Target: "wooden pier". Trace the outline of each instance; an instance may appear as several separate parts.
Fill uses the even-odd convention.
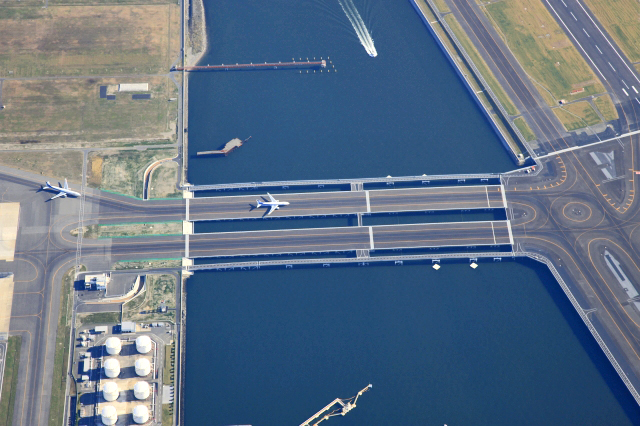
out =
[[[238,148],[242,146],[243,144],[251,139],[251,135],[250,137],[244,140],[240,140],[239,138],[235,138],[226,143],[223,149],[219,150],[205,151],[197,152],[197,156],[214,155],[219,155],[226,156],[233,151]]]
[[[308,61],[299,61],[266,63],[234,64],[208,65],[204,66],[175,67],[171,71],[184,71],[188,72],[197,71],[226,71],[253,70],[286,69],[317,69],[326,68],[327,64],[327,60],[312,61],[306,60]]]

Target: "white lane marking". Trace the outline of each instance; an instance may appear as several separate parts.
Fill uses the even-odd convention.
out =
[[[616,71],[616,70],[610,62],[608,62],[609,66],[614,70],[615,73]]]
[[[503,202],[503,206],[506,210],[507,206],[506,194],[504,186],[501,182],[500,189],[502,196]]]
[[[584,32],[587,36],[588,37],[590,38],[590,36],[587,31],[583,28],[582,28]]]
[[[589,57],[589,59],[593,66],[598,72],[605,81],[607,80],[606,78],[599,69],[573,34],[569,29],[568,27],[560,17],[559,15],[553,7],[549,2],[549,0],[545,0],[546,2],[554,13],[562,23],[566,30],[571,36],[583,52],[588,59]]]
[[[630,96],[629,95],[625,89],[623,87],[622,90],[625,94],[626,96]]]
[[[485,186],[486,198],[487,198],[488,208],[491,208],[490,200],[489,199],[488,190],[487,186]]]
[[[365,192],[366,200],[367,212],[369,213],[371,212],[370,203],[370,199],[369,192],[367,189]]]
[[[514,243],[513,237],[512,230],[510,222],[510,220],[507,220],[506,222],[507,224],[509,236],[510,244],[513,245]]]
[[[369,226],[370,245],[370,249],[373,250],[374,250],[374,246],[373,233],[372,228],[373,227]]]
[[[494,244],[496,244],[496,239],[494,227],[493,222],[491,222],[492,234],[493,234]]]
[[[621,80],[623,84],[624,84],[627,89],[629,89],[629,87],[625,81],[623,80]]]
[[[640,93],[638,91],[635,87],[636,86],[632,86],[632,88],[636,94]]]
[[[567,7],[568,7],[566,3],[565,4],[564,0],[561,0],[564,6]]]
[[[600,33],[624,64],[629,71],[640,84],[640,80],[638,77],[623,58],[620,54],[614,47],[602,30],[595,22],[591,16],[586,10],[580,1],[577,2],[596,28],[597,28]]]
[[[598,50],[600,54],[604,54],[603,53],[598,46],[599,45],[595,45],[596,49]]]
[[[570,12],[570,13],[573,18],[573,19],[577,21],[577,19],[573,13],[574,12]]]
[[[635,98],[635,99],[640,105],[640,100],[637,99],[639,98]]]

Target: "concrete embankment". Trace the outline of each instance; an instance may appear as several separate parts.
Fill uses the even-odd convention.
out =
[[[440,25],[451,41],[460,52],[469,68],[474,75],[477,82],[482,85],[481,89],[488,94],[494,105],[498,108],[498,112],[503,118],[502,122],[498,122],[496,118],[484,103],[480,99],[474,88],[472,83],[469,78],[463,71],[453,57],[454,52],[450,52],[440,34],[435,29],[426,12],[423,8],[427,7],[432,14],[437,17],[437,9],[431,0],[426,0],[419,2],[419,0],[409,0],[427,28],[437,41],[439,46],[459,76],[465,84],[472,97],[486,116],[494,130],[498,134],[503,145],[512,156],[513,160],[519,165],[524,165],[525,159],[512,137],[507,132],[505,128],[508,126],[517,137],[522,145],[528,149],[525,139],[520,132],[515,126],[511,126],[507,119],[508,115],[502,106],[498,99],[475,66],[447,24],[447,23],[441,20],[436,21]]]

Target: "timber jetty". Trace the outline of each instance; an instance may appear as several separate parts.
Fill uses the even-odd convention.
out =
[[[226,64],[216,65],[176,67],[172,68],[171,71],[184,71],[188,72],[199,71],[229,71],[252,70],[293,69],[319,69],[326,68],[327,64],[326,60],[322,59],[318,61],[315,60],[283,62],[266,63],[234,64]]]
[[[203,151],[197,152],[197,156],[215,155],[222,156],[226,156],[233,151],[238,148],[242,146],[243,144],[251,139],[251,135],[250,137],[244,140],[238,139],[240,138],[235,138],[226,143],[222,149],[220,150]]]

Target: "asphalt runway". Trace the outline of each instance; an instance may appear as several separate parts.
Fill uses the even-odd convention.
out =
[[[501,190],[499,185],[481,185],[477,186],[440,187],[339,192],[321,192],[286,194],[271,194],[280,201],[286,201],[291,204],[274,211],[270,216],[275,217],[308,216],[417,211],[489,209],[505,207]],[[266,193],[244,196],[230,196],[189,199],[189,220],[195,221],[210,220],[259,218],[266,214],[267,208],[256,208],[256,199],[267,200]]]

